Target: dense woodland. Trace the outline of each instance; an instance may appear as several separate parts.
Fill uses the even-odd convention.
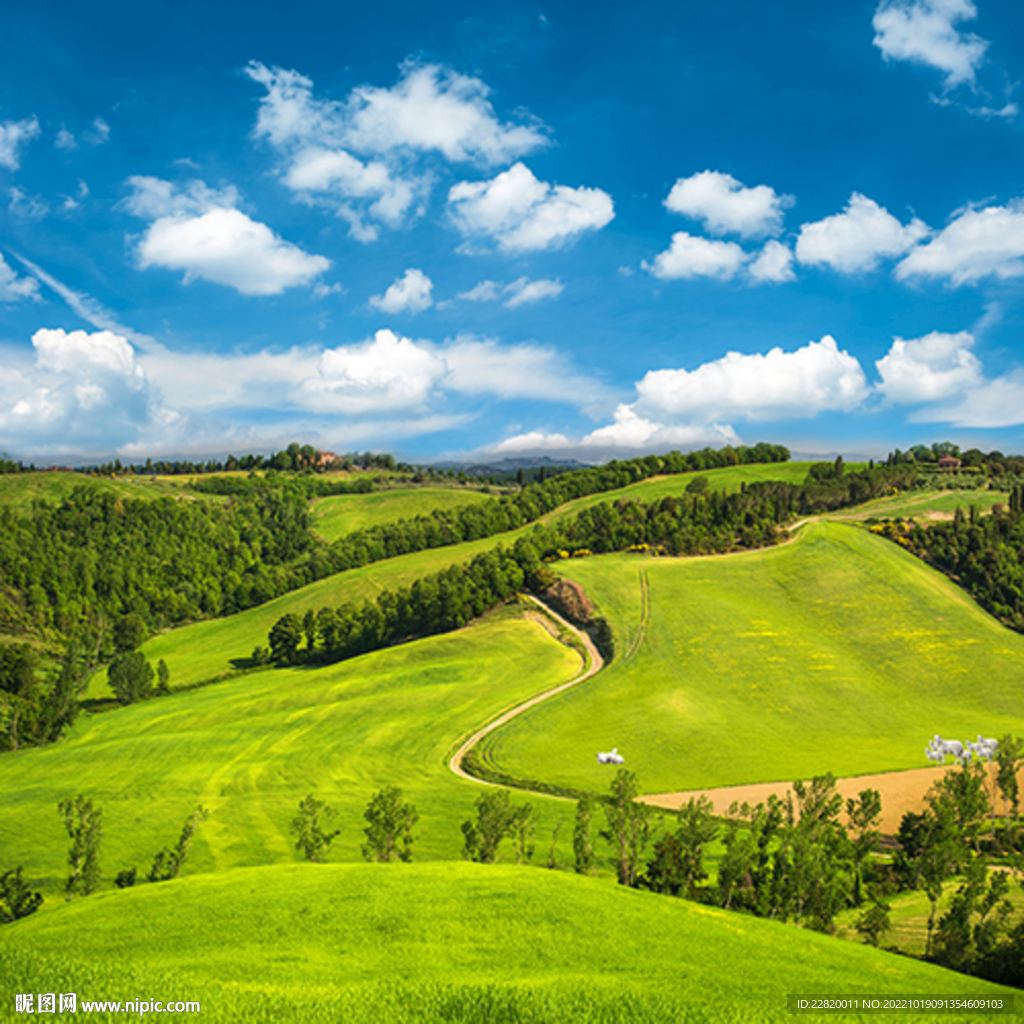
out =
[[[1012,628],[1024,633],[1024,486],[1017,485],[1011,490],[1008,507],[998,503],[990,515],[980,516],[974,506],[967,511],[958,506],[952,521],[923,527],[904,523],[885,523],[876,528],[949,575],[962,586],[991,614]]]

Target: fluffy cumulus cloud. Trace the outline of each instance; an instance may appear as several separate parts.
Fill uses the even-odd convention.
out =
[[[1006,205],[981,208],[969,208],[958,213],[947,226],[926,244],[915,249],[896,267],[896,276],[901,279],[922,278],[945,278],[955,286],[975,282],[987,277],[1002,279],[1024,276],[1024,199],[1015,199]]]
[[[576,370],[568,360],[553,348],[525,344],[517,345],[501,345],[496,340],[460,335],[438,350],[448,368],[444,386],[454,392],[471,395],[491,395],[501,399],[543,400],[585,407],[608,402],[610,392],[599,380]]]
[[[945,333],[935,331],[919,339],[907,340],[896,337],[887,355],[875,363],[881,379],[879,391],[894,402],[911,404],[944,400],[977,386],[982,378],[981,363],[971,350],[975,341],[969,332]]]
[[[748,269],[751,279],[760,283],[779,283],[794,280],[795,276],[792,270],[793,254],[789,248],[778,241],[770,240],[765,245],[759,254],[749,265]]]
[[[402,312],[417,313],[430,307],[433,303],[432,295],[433,283],[420,269],[409,268],[401,278],[396,279],[382,295],[375,295],[370,298],[369,303],[383,312],[393,314]]]
[[[677,369],[649,371],[637,385],[638,400],[635,406],[641,413],[682,418],[691,421],[709,422],[733,419],[767,420],[813,416],[826,410],[850,410],[868,395],[867,381],[857,359],[840,348],[831,336],[826,336],[788,353],[777,347],[766,353],[745,354],[730,352],[720,359],[703,364],[692,371]]]
[[[734,352],[690,370],[668,369],[648,372],[636,385],[636,401],[618,404],[610,422],[575,440],[559,433],[533,431],[505,439],[495,450],[511,452],[538,450],[586,453],[595,458],[620,453],[739,443],[740,439],[730,420],[763,421],[812,417],[826,411],[850,411],[872,394],[862,369],[855,357],[840,349],[830,335],[790,352],[775,348],[766,353],[746,355]]]
[[[163,409],[127,339],[110,331],[65,331],[61,329],[41,329],[32,336],[35,364],[4,366],[5,385],[0,393],[0,437],[17,439],[18,447],[45,451],[94,450],[99,446],[115,447],[134,439],[150,426],[169,422],[174,416]]]
[[[449,190],[448,205],[452,221],[469,241],[480,240],[493,241],[501,251],[512,254],[558,248],[587,231],[601,229],[614,218],[614,208],[611,197],[599,188],[573,188],[539,181],[525,165],[519,162],[490,180],[458,183]]]
[[[985,378],[982,364],[973,351],[975,339],[969,332],[945,333],[936,331],[917,339],[907,340],[896,338],[887,354],[875,364],[881,378],[877,388],[891,402],[917,406],[909,418],[916,422],[946,422],[960,427],[993,428],[1024,424],[1024,373],[1018,370],[994,379]]]
[[[422,412],[432,391],[448,370],[444,360],[422,345],[396,335],[389,330],[380,330],[364,345],[339,347],[325,351],[320,359],[316,374],[303,382],[294,397],[304,406],[317,412],[329,412],[350,415],[402,411]]]
[[[778,234],[781,230],[785,210],[795,202],[792,196],[777,195],[771,187],[764,185],[748,188],[729,174],[708,170],[677,180],[665,201],[665,206],[670,210],[701,221],[706,230],[714,234],[736,233],[745,238],[752,238]]]
[[[728,280],[736,276],[751,257],[736,243],[705,239],[685,232],[677,232],[672,237],[669,249],[657,255],[652,263],[643,262],[642,267],[654,276],[664,280],[673,280],[682,278],[707,277]]]
[[[29,142],[40,135],[40,127],[37,117],[33,117],[18,121],[9,121],[0,122],[0,165],[12,170],[17,170],[20,166],[20,157],[22,148]]]
[[[883,207],[864,195],[854,192],[843,212],[802,226],[796,244],[796,257],[803,264],[824,265],[845,273],[872,271],[882,258],[901,256],[931,232],[926,224],[916,218],[904,226]]]
[[[312,80],[294,71],[252,62],[246,70],[250,78],[265,87],[254,134],[268,141],[282,157],[282,182],[302,201],[327,206],[349,223],[353,236],[365,242],[376,238],[381,226],[395,227],[420,211],[431,184],[429,158],[487,166],[504,164],[546,144],[547,137],[541,125],[528,118],[525,123],[502,122],[495,114],[485,82],[438,65],[406,63],[394,87],[360,86],[342,102],[315,97]]]
[[[873,41],[886,59],[913,62],[933,67],[944,73],[946,88],[974,83],[976,71],[983,62],[988,42],[974,34],[962,32],[955,27],[958,23],[975,19],[978,10],[970,0],[883,0],[872,19],[876,34]]]
[[[553,299],[558,297],[564,289],[564,285],[557,279],[542,279],[532,280],[524,276],[508,284],[487,280],[481,281],[471,289],[455,296],[460,300],[482,303],[503,300],[503,304],[508,308],[513,309],[523,305],[532,304],[549,298]]]
[[[14,270],[8,265],[1,253],[0,255],[0,303],[12,303],[27,299],[38,299],[38,283],[33,277],[18,277]]]
[[[136,254],[140,268],[159,267],[184,272],[186,284],[198,278],[231,287],[245,295],[275,295],[291,287],[310,284],[331,265],[325,257],[310,254],[277,236],[266,224],[253,220],[235,206],[239,198],[233,188],[214,191],[198,180],[182,188],[160,179],[135,176],[127,181],[134,191],[124,204],[131,214],[153,221],[136,245]]]

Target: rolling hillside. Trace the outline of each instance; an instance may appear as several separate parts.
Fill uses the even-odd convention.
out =
[[[568,679],[579,670],[580,656],[553,640],[542,627],[511,610],[498,612],[464,630],[381,651],[325,668],[270,670],[170,697],[82,718],[60,744],[0,756],[0,845],[4,863],[22,864],[44,892],[54,894],[65,871],[66,839],[56,809],[59,800],[82,792],[104,808],[104,870],[108,879],[134,864],[144,875],[158,849],[175,841],[185,818],[199,802],[212,812],[190,854],[190,870],[205,871],[298,860],[288,828],[299,801],[312,792],[339,810],[341,832],[331,859],[359,860],[365,806],[373,792],[388,784],[401,786],[420,812],[415,859],[458,858],[462,847],[461,822],[470,816],[479,788],[456,778],[447,768],[446,753],[461,738],[506,707]],[[546,852],[554,813],[566,817],[563,842],[570,838],[572,806],[541,800],[538,843]]]
[[[789,994],[928,994],[1004,996],[1008,990],[887,953],[773,922],[733,914],[561,872],[506,866],[450,863],[397,865],[289,865],[222,872],[97,896],[41,914],[0,931],[0,1004],[14,1006],[13,994],[23,991],[76,991],[80,998],[199,999],[203,1020],[261,1022],[431,1024],[640,1024],[786,1021]],[[891,1019],[878,1014],[845,1020]],[[914,1020],[950,1019],[915,1014]]]
[[[923,748],[934,733],[955,737],[1024,732],[1024,637],[1003,628],[951,582],[896,546],[853,526],[823,521],[805,526],[798,541],[777,548],[716,558],[658,559],[618,555],[560,563],[560,571],[581,583],[613,624],[621,657],[595,679],[539,707],[486,739],[482,749],[489,762],[516,776],[599,790],[607,785],[608,770],[595,764],[594,753],[617,745],[647,793],[807,777],[828,772],[847,775],[923,766]],[[640,577],[649,580],[649,613],[642,615]],[[640,628],[645,634],[633,658],[627,654]]]

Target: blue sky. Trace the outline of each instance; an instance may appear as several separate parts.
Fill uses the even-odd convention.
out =
[[[771,439],[803,452],[874,454],[932,439],[1024,451],[1024,177],[1022,171],[1024,7],[1004,0],[930,0],[767,4],[736,0],[727,3],[480,5],[196,4],[5,5],[0,44],[0,450],[35,460],[256,452],[294,440],[337,450],[384,449],[418,460],[551,453],[590,461],[654,450]]]

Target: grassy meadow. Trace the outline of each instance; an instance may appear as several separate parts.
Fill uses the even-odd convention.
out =
[[[175,841],[186,817],[198,803],[212,812],[192,847],[189,870],[202,872],[298,860],[288,828],[299,801],[311,792],[339,809],[342,832],[330,854],[336,860],[361,860],[362,812],[373,792],[388,784],[399,785],[420,811],[416,859],[458,858],[462,847],[461,822],[471,816],[479,788],[451,774],[445,758],[455,743],[505,708],[572,677],[581,667],[580,655],[553,640],[538,623],[520,618],[511,609],[499,611],[460,631],[381,651],[324,668],[275,669],[244,676],[212,686],[82,718],[60,744],[4,754],[0,759],[0,845],[4,863],[21,864],[44,893],[55,894],[65,873],[66,841],[56,809],[59,800],[82,792],[104,808],[104,868],[108,879],[134,864],[144,875],[158,849]],[[561,840],[571,848],[571,805],[538,798],[538,857],[547,857],[554,812],[565,818]]]
[[[198,875],[126,891],[114,891],[49,910],[0,931],[0,1005],[13,1006],[13,994],[24,991],[76,991],[80,998],[199,999],[204,1020],[255,1022],[473,1024],[640,1024],[784,1021],[788,994],[890,994],[1007,995],[1009,990],[907,959],[767,920],[745,917],[564,872],[503,865],[415,864],[382,865],[280,865]]]
[[[599,676],[527,713],[483,741],[488,761],[515,776],[598,790],[606,787],[610,770],[595,763],[595,752],[617,746],[647,793],[792,779],[831,772],[839,776],[924,766],[924,747],[935,732],[954,737],[1024,733],[1024,637],[1002,627],[950,581],[894,545],[852,525],[820,521],[803,527],[797,540],[777,548],[713,558],[678,559],[615,555],[560,563],[561,572],[580,583],[612,623],[618,651],[625,651],[641,622],[640,571],[649,579],[650,611],[644,640],[632,659],[619,658]]]
[[[155,478],[151,477],[100,477],[65,471],[41,471],[21,474],[0,474],[0,506],[9,506],[16,510],[30,506],[34,500],[42,500],[52,504],[58,504],[66,499],[77,486],[88,486],[102,493],[110,493],[120,498],[155,498],[169,496],[180,497],[185,489],[180,477]],[[223,500],[213,496],[204,495],[202,500]]]
[[[489,497],[481,491],[466,487],[412,486],[377,491],[366,494],[336,495],[314,500],[311,504],[314,531],[327,542],[333,542],[352,532],[430,513],[436,510],[448,510],[476,503]]]

